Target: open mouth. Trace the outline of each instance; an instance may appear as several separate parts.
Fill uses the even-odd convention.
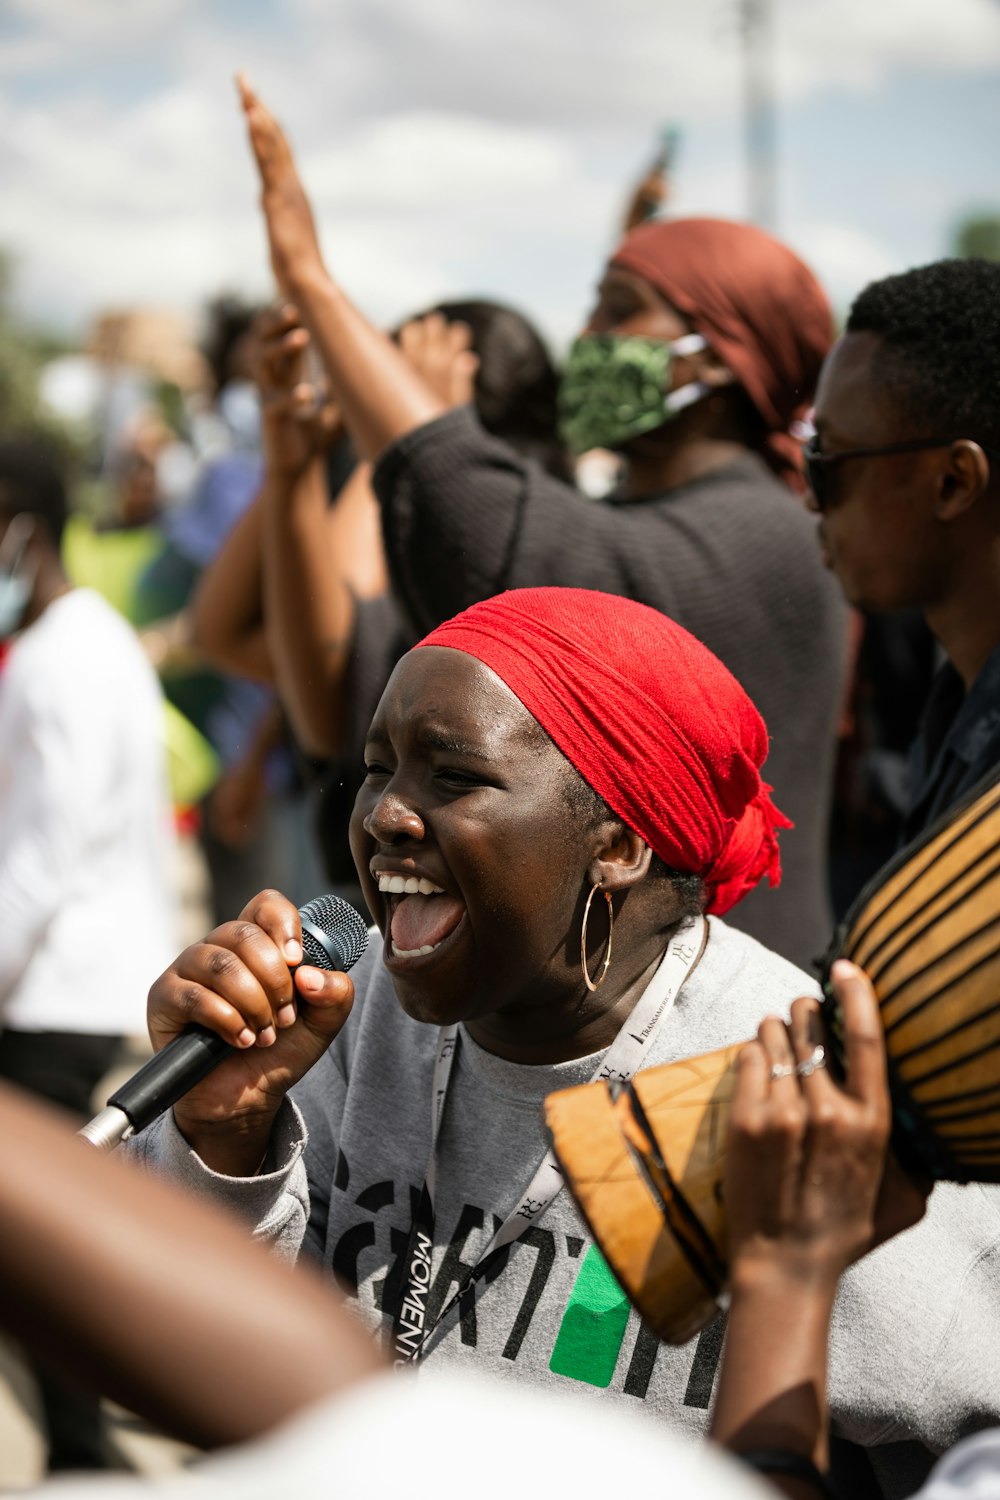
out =
[[[378,888],[386,900],[388,915],[387,946],[394,960],[414,960],[428,957],[437,951],[459,926],[465,914],[465,904],[456,897],[449,895],[426,878],[379,872],[377,876]]]

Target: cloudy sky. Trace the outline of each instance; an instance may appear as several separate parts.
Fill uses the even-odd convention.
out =
[[[743,166],[739,0],[0,0],[0,242],[18,255],[17,300],[25,316],[77,331],[98,308],[140,303],[190,310],[221,287],[265,295],[268,285],[253,179],[230,77],[242,66],[287,125],[319,213],[328,263],[370,313],[387,320],[441,296],[480,292],[513,300],[562,343],[584,311],[631,180],[651,155],[658,130],[670,121],[683,131],[672,209],[741,217],[747,205]],[[811,261],[841,309],[867,279],[947,253],[954,225],[966,213],[1000,208],[1000,0],[773,0],[779,116],[778,231]]]

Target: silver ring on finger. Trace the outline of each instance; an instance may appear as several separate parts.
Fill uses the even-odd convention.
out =
[[[826,1056],[825,1047],[820,1043],[815,1046],[810,1057],[796,1066],[794,1070],[800,1077],[804,1078],[812,1076],[812,1074],[826,1066]]]
[[[796,1065],[792,1064],[773,1063],[770,1072],[770,1080],[773,1081],[793,1076],[799,1071]]]

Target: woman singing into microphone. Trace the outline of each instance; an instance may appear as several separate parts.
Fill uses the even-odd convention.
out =
[[[373,720],[350,837],[360,878],[380,930],[350,978],[287,967],[300,956],[297,912],[272,891],[182,955],[151,990],[149,1018],[156,1047],[198,1020],[241,1049],[134,1143],[132,1150],[236,1208],[288,1257],[303,1248],[330,1268],[400,1365],[422,1358],[633,1403],[644,1400],[673,1428],[705,1433],[722,1324],[682,1348],[657,1347],[612,1279],[549,1161],[539,1107],[547,1092],[597,1076],[625,1078],[639,1068],[709,1050],[752,1035],[763,1015],[817,989],[813,981],[720,919],[752,887],[779,874],[777,836],[783,821],[758,773],[768,745],[762,719],[728,671],[683,629],[648,607],[584,590],[530,589],[488,599],[434,631],[398,664]],[[834,1319],[831,1406],[838,1429],[858,1442],[948,1444],[966,1412],[981,1408],[997,1306],[973,1295],[997,1237],[989,1205],[941,1188],[923,1225],[848,1273]],[[933,1307],[896,1294],[933,1276]]]

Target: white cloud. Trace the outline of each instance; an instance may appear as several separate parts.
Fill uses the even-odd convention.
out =
[[[276,0],[247,6],[186,0],[7,0],[0,22],[0,134],[8,145],[0,165],[4,212],[0,238],[21,253],[24,304],[51,320],[80,319],[101,304],[135,301],[190,307],[223,284],[263,294],[268,284],[253,176],[231,81],[233,69],[245,65],[289,127],[316,205],[330,260],[359,300],[378,317],[390,318],[449,292],[490,291],[525,304],[560,339],[572,332],[614,231],[627,183],[665,117],[681,119],[687,132],[675,210],[739,215],[744,206],[739,120],[741,93],[736,0],[501,0]],[[962,76],[1000,69],[1000,7],[987,0],[774,0],[779,83],[790,119],[802,99],[889,87],[897,69],[919,67]],[[899,258],[865,223],[860,196],[841,221],[789,223],[789,236],[823,275],[839,302]],[[959,202],[959,188],[912,173],[904,188],[935,202]]]
[[[1000,66],[1000,8],[989,0],[875,0],[783,0],[778,10],[788,27],[781,43],[784,82],[794,94],[836,85],[872,88],[884,83],[890,70],[902,67],[920,67],[957,72],[985,72]]]
[[[887,246],[868,234],[845,224],[800,224],[788,238],[791,245],[812,268],[823,284],[834,306],[843,312],[859,290],[869,282],[903,269],[903,265]]]
[[[565,143],[544,132],[480,119],[420,111],[386,116],[353,133],[346,142],[306,148],[300,153],[301,168],[316,198],[370,204],[404,204],[409,208],[438,208],[444,199],[454,201],[482,198],[494,192],[551,190],[561,184],[575,163]]]

